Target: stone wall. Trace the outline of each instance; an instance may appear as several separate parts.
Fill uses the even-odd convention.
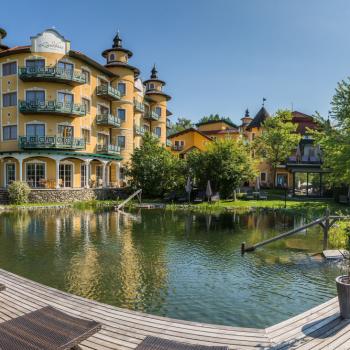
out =
[[[102,189],[88,189],[80,188],[78,189],[32,189],[29,196],[29,202],[34,203],[57,202],[74,202],[78,201],[101,200],[115,200],[119,198],[127,198],[127,189],[108,188]]]

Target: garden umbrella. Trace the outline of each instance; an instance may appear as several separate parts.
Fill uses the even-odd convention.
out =
[[[256,178],[255,186],[255,190],[258,191],[260,190],[260,179],[258,175]]]
[[[189,201],[190,203],[190,195],[192,190],[192,186],[190,177],[188,177],[187,182],[185,187],[186,193],[187,191]]]
[[[213,194],[210,182],[210,180],[208,180],[206,190],[206,195],[208,199],[208,201],[210,200]]]

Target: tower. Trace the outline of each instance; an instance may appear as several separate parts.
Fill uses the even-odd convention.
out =
[[[110,103],[110,113],[118,117],[121,121],[121,126],[118,128],[109,129],[110,139],[111,143],[119,145],[121,148],[121,155],[123,158],[123,162],[127,162],[134,150],[134,107],[133,103],[134,99],[134,88],[135,80],[140,73],[138,69],[128,63],[133,54],[131,51],[123,47],[121,38],[119,32],[117,32],[111,48],[103,51],[102,55],[106,60],[105,67],[115,74],[118,77],[109,82],[111,87],[118,90],[120,95],[120,99],[113,99]]]
[[[149,109],[148,113],[150,122],[150,128],[153,132],[160,133],[159,136],[160,141],[164,146],[166,143],[166,130],[167,108],[167,103],[171,98],[169,95],[163,92],[163,88],[166,84],[165,81],[159,79],[157,69],[155,64],[151,70],[151,74],[149,79],[144,81],[145,91],[145,96],[149,103]],[[155,113],[159,117],[158,119],[150,117]]]

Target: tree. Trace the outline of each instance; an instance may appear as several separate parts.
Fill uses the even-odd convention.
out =
[[[205,123],[209,121],[220,121],[222,120],[228,122],[230,124],[234,125],[236,128],[236,124],[230,119],[232,118],[226,117],[220,117],[219,114],[214,114],[216,115],[211,114],[208,116],[204,116],[197,122],[200,123]]]
[[[277,166],[286,161],[291,154],[297,147],[302,136],[296,132],[297,125],[292,123],[292,115],[290,111],[286,110],[279,110],[274,117],[268,118],[265,121],[262,126],[262,134],[256,137],[252,145],[253,149],[256,150],[256,154],[269,163],[272,169],[273,177],[273,188],[275,184],[276,172]]]
[[[187,160],[187,164],[189,171],[195,179],[199,188],[205,189],[208,180],[210,180],[212,186],[215,191],[219,191],[221,196],[228,197],[234,194],[236,189],[246,181],[254,178],[255,174],[253,161],[250,155],[248,147],[238,140],[227,139],[223,140],[218,140],[210,144],[206,152],[193,151],[188,154]]]
[[[341,81],[338,85],[334,96],[331,103],[332,105],[333,126],[328,120],[322,118],[318,118],[322,128],[314,133],[315,140],[319,143],[322,151],[323,159],[323,167],[328,168],[332,171],[329,175],[329,179],[331,183],[337,185],[344,184],[349,187],[350,185],[350,79]]]
[[[184,161],[178,158],[159,144],[158,139],[147,133],[143,139],[143,145],[139,148],[135,149],[127,168],[127,174],[130,178],[131,186],[135,188],[141,188],[146,196],[153,197],[161,197],[165,194],[177,189],[185,186],[184,169]]]
[[[182,118],[180,117],[172,126],[170,130],[170,134],[174,134],[176,133],[190,128],[193,127],[193,122],[189,119],[182,117]]]

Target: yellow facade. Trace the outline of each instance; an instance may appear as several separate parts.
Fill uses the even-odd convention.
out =
[[[186,156],[187,153],[193,150],[205,151],[210,143],[212,142],[212,139],[207,136],[201,132],[193,128],[191,128],[175,134],[168,137],[172,143],[171,150],[172,152],[182,158]]]
[[[5,187],[14,180],[27,181],[30,186],[37,188],[92,187],[121,186],[125,184],[123,169],[136,147],[140,146],[145,132],[153,133],[162,145],[166,146],[167,101],[171,98],[161,90],[166,83],[158,79],[156,68],[153,68],[151,78],[143,83],[139,77],[139,70],[128,63],[133,53],[123,47],[119,34],[114,38],[113,47],[102,52],[106,63],[103,65],[77,51],[72,50],[68,41],[55,30],[49,29],[31,38],[31,45],[8,48],[0,42],[0,85],[1,93],[0,124],[0,186]]]

